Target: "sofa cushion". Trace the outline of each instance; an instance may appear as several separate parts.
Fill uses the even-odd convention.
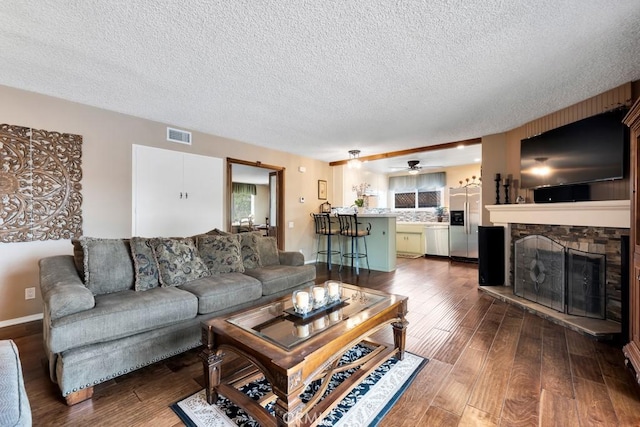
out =
[[[157,238],[152,241],[153,252],[157,263],[159,274],[159,281],[162,286],[178,286],[193,280],[209,276],[210,272],[198,253],[193,240],[189,238],[180,239],[166,238]]]
[[[196,317],[198,307],[198,300],[193,294],[174,287],[157,287],[144,292],[138,292],[131,290],[96,296],[96,303],[93,309],[66,316],[52,321],[50,333],[50,350],[55,353],[61,352],[68,349],[127,336]]]
[[[257,299],[262,296],[262,285],[258,280],[240,273],[228,273],[226,274],[216,275],[192,281],[181,286],[179,288],[192,293],[198,298],[198,314],[204,314],[211,313],[217,311]]]
[[[304,258],[303,254],[299,252],[287,251],[279,251],[279,263],[282,265],[297,266],[301,266],[305,264]]]
[[[210,235],[197,237],[197,246],[198,252],[212,274],[216,274],[236,272],[244,272],[244,266],[242,260],[239,235]]]
[[[312,282],[315,280],[316,270],[314,265],[293,266],[279,265],[273,265],[250,270],[246,270],[244,274],[249,275],[259,280],[262,284],[262,295],[270,295],[288,289],[296,287],[307,282]]]
[[[131,256],[129,242],[123,239],[108,239],[85,237],[84,236],[79,238],[83,251],[84,277],[85,286],[91,290],[94,295],[101,295],[120,291],[124,290],[133,289],[134,281],[133,262]]]
[[[258,242],[262,237],[259,232],[249,232],[245,233],[240,233],[241,250],[243,262],[245,270],[261,267],[262,265],[259,255],[258,246]]]
[[[134,264],[135,284],[135,291],[143,291],[160,286],[159,279],[159,275],[157,263],[155,259],[151,243],[153,239],[138,237],[132,237],[130,241],[131,252]]]
[[[257,246],[262,266],[278,265],[280,264],[279,257],[279,252],[277,246],[277,242],[275,237],[263,237],[258,240]]]
[[[32,421],[31,408],[26,394],[23,375],[17,347],[13,341],[9,340],[0,341],[0,426],[32,426]]]

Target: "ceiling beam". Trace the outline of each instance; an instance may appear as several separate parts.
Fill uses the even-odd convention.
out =
[[[408,155],[416,153],[439,150],[455,148],[461,145],[465,146],[479,144],[481,143],[481,138],[474,138],[471,139],[453,142],[445,143],[422,147],[390,152],[366,156],[362,156],[358,158],[361,161],[370,161]],[[334,161],[329,163],[330,166],[337,166],[347,164],[349,159]]]

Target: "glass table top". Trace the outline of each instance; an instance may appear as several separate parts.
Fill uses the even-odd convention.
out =
[[[343,322],[358,324],[364,319],[357,318],[363,311],[385,300],[390,299],[390,295],[371,290],[350,285],[342,284],[342,292],[341,303],[325,309],[316,310],[313,315],[304,318],[293,314],[293,301],[291,297],[279,300],[271,304],[247,311],[226,320],[231,323],[284,348],[289,349]]]

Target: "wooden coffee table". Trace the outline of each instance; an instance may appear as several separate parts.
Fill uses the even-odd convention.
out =
[[[407,297],[343,284],[343,303],[305,319],[287,313],[292,307],[291,297],[287,296],[268,304],[202,322],[204,350],[200,353],[203,362],[207,401],[213,405],[220,393],[245,410],[263,426],[315,425],[370,373],[394,354],[401,360],[404,355],[406,329]],[[274,394],[258,402],[237,389],[256,378],[256,370],[270,382]],[[222,362],[226,351],[235,353],[249,360],[255,369],[225,374],[222,382]],[[375,350],[348,366],[339,366],[340,357],[355,345],[365,341]],[[357,366],[361,367],[322,400],[320,400],[333,374]],[[393,329],[394,344],[380,344],[365,340],[368,336],[390,325]],[[305,404],[299,396],[311,382],[322,378],[322,384],[315,396]],[[262,406],[275,399],[275,418]]]

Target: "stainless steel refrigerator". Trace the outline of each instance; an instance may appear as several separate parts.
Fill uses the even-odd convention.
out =
[[[450,197],[449,203],[450,219],[450,225],[449,229],[450,237],[450,257],[455,258],[459,258],[478,259],[478,227],[480,220],[480,216],[481,208],[480,203],[481,187],[473,186],[475,187],[452,188],[449,193]]]

